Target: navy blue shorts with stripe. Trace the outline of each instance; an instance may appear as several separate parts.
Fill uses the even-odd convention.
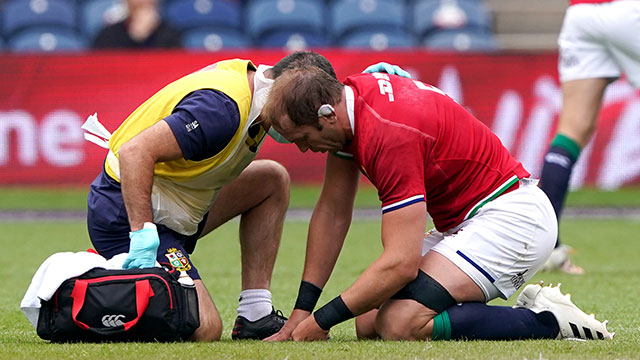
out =
[[[122,196],[120,184],[108,176],[103,170],[91,185],[88,200],[87,227],[92,244],[98,253],[108,259],[118,254],[129,251],[130,240],[129,236],[130,228],[126,211]],[[198,226],[196,234],[189,236],[178,233],[162,225],[157,224],[160,241],[157,257],[159,263],[168,263],[178,270],[186,270],[192,279],[200,279],[199,273],[189,257],[195,248],[196,242],[203,230],[207,214]]]

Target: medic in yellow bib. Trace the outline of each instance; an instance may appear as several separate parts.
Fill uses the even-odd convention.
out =
[[[237,319],[232,335],[233,339],[264,338],[278,331],[287,319],[273,309],[269,287],[289,198],[289,176],[284,167],[274,161],[254,159],[270,127],[258,117],[274,78],[287,69],[306,66],[317,66],[335,76],[330,63],[321,55],[310,52],[298,52],[285,57],[272,68],[262,65],[256,68],[251,61],[237,59],[222,61],[181,78],[166,86],[138,107],[111,136],[92,116],[82,127],[93,134],[86,134],[87,139],[108,148],[104,169],[91,185],[88,200],[88,231],[95,249],[106,258],[128,252],[123,268],[141,268],[154,266],[156,261],[170,264],[178,270],[186,272],[195,283],[199,299],[200,326],[193,335],[194,340],[210,341],[220,339],[222,328],[220,316],[194,265],[189,258],[198,239],[229,220],[240,215],[240,239],[242,255],[242,289]]]

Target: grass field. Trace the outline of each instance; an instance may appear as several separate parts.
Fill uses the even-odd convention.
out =
[[[0,359],[55,359],[60,358],[107,359],[135,358],[142,359],[433,359],[640,359],[640,308],[637,303],[640,293],[638,285],[640,243],[637,236],[640,232],[640,222],[628,220],[582,220],[573,219],[562,222],[561,230],[565,240],[578,250],[573,259],[588,272],[583,276],[571,276],[554,273],[539,274],[531,281],[562,282],[562,290],[571,293],[575,303],[587,312],[594,312],[599,320],[610,319],[609,329],[618,333],[613,341],[576,342],[572,341],[456,342],[402,342],[356,341],[353,320],[333,328],[331,341],[320,343],[263,343],[255,341],[236,342],[230,341],[230,331],[234,320],[240,286],[239,246],[237,240],[237,221],[231,222],[200,241],[193,258],[221,313],[225,327],[222,342],[208,344],[76,344],[52,345],[39,339],[34,330],[19,309],[19,303],[35,270],[47,256],[59,251],[82,251],[90,246],[83,221],[75,221],[0,223],[0,240],[4,253],[0,274],[5,283],[0,294]],[[379,221],[357,221],[353,224],[333,276],[325,288],[319,304],[325,303],[347,287],[380,253]],[[272,284],[275,306],[288,314],[293,306],[303,263],[307,222],[290,220],[286,224]],[[39,208],[61,208],[63,193],[52,197]],[[494,301],[495,305],[513,304],[515,296],[507,302]],[[3,197],[2,207],[16,209]],[[314,201],[293,199],[292,203],[306,204]],[[15,199],[25,204],[25,197]],[[75,209],[73,200],[67,208]]]
[[[86,197],[88,188],[57,188],[59,189],[24,187],[0,187],[0,210],[49,210],[53,209],[64,210],[86,210]],[[583,189],[569,193],[566,206],[583,207],[593,206],[616,207],[640,207],[640,187],[632,187],[613,191],[593,189]],[[320,190],[319,186],[294,186],[291,190],[291,208],[310,208],[314,206]],[[379,206],[376,190],[371,186],[361,186],[356,199],[356,207],[370,208]]]

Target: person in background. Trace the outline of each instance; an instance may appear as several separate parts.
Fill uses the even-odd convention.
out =
[[[126,0],[128,15],[124,20],[108,26],[102,29],[95,38],[92,45],[93,49],[111,49],[115,48],[132,49],[177,48],[181,47],[181,36],[178,31],[162,20],[159,9],[159,0]]]
[[[637,34],[640,34],[640,1],[630,0],[571,0],[566,13],[558,41],[560,55],[558,66],[560,80],[562,84],[563,105],[556,133],[545,156],[540,181],[540,188],[549,196],[559,221],[562,214],[572,170],[582,150],[588,143],[596,128],[597,118],[605,89],[613,81],[625,73],[629,82],[636,88],[640,87],[640,42]],[[572,274],[581,274],[585,271],[571,262],[569,255],[571,248],[558,240],[555,247],[543,270],[557,270]]]

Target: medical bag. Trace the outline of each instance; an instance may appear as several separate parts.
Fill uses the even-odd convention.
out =
[[[41,338],[55,342],[74,342],[81,341],[92,342],[115,341],[156,341],[163,342],[187,339],[199,326],[199,318],[197,294],[192,280],[179,282],[180,272],[173,270],[169,271],[161,267],[140,269],[120,270],[93,269],[78,277],[65,280],[49,301],[42,301],[37,326],[37,333]]]

